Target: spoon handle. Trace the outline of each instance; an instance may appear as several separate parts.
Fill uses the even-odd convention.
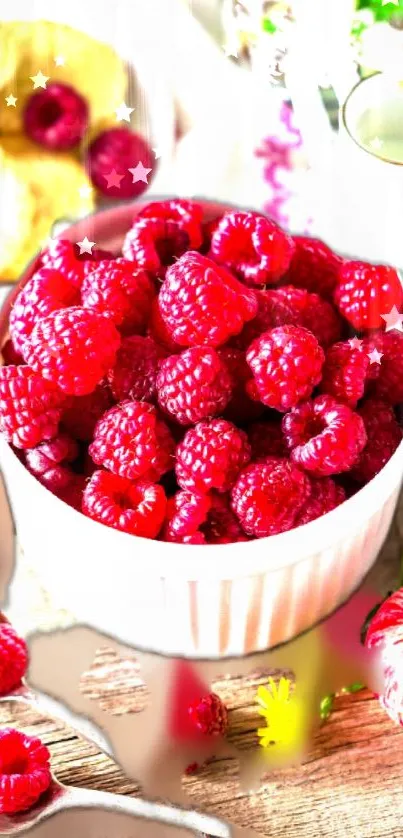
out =
[[[63,808],[91,808],[100,807],[136,817],[151,820],[155,822],[190,829],[195,836],[200,833],[205,833],[216,838],[230,838],[231,834],[228,826],[217,819],[192,811],[187,811],[165,804],[154,803],[149,801],[106,792],[72,787],[68,787],[63,798]]]

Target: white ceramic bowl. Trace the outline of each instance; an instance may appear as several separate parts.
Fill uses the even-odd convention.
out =
[[[0,439],[0,464],[6,484],[20,543],[56,606],[67,608],[81,621],[134,647],[198,658],[236,656],[270,648],[290,639],[333,611],[358,587],[373,563],[385,539],[394,512],[403,475],[403,442],[379,475],[353,497],[322,518],[290,532],[246,543],[202,546],[169,544],[134,537],[108,528],[83,516],[54,497],[29,474],[4,439]],[[90,229],[92,238],[99,246],[111,249],[118,248],[141,204],[102,212],[71,227],[63,236],[79,242]],[[0,347],[6,337],[8,313],[19,286],[8,297],[0,317]],[[215,217],[223,208],[209,203],[206,207],[206,219]],[[26,282],[32,270],[32,265],[20,282]]]

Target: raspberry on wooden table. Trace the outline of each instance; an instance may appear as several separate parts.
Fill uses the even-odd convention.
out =
[[[250,462],[251,452],[250,447],[246,433],[224,419],[216,419],[209,422],[199,422],[195,427],[188,430],[176,451],[176,461],[175,470],[178,483],[181,488],[198,492],[208,492],[212,489],[222,492],[226,492],[233,486],[240,471]]]
[[[9,323],[10,334],[14,348],[22,355],[35,325],[40,319],[55,311],[75,305],[79,302],[79,295],[77,290],[61,272],[55,269],[47,268],[41,268],[31,278],[19,293],[10,312]]]
[[[26,348],[25,355],[30,367],[67,394],[79,396],[91,393],[104,377],[107,371],[113,366],[121,340],[120,336],[113,322],[103,314],[79,306],[68,309],[57,311],[38,321],[31,334],[29,342]]]
[[[95,463],[109,470],[116,475],[133,480],[141,477],[146,480],[158,480],[166,472],[173,468],[175,443],[167,426],[154,406],[146,402],[127,401],[108,410],[96,425],[93,441],[89,448],[89,453]]]
[[[23,113],[23,119],[25,132],[33,141],[50,150],[70,150],[79,144],[83,138],[88,127],[89,115],[89,109],[86,101],[72,86],[53,81],[45,89],[35,92],[29,97]]]
[[[149,275],[144,271],[134,267],[133,262],[123,259],[100,261],[91,273],[84,279],[81,290],[82,303],[84,307],[107,315],[113,322],[122,334],[144,334],[150,314],[151,304],[155,296],[155,286]]]
[[[46,440],[52,439],[57,433],[60,420],[65,402],[65,397],[57,388],[27,366],[0,367],[0,431],[8,442],[13,444],[16,448],[25,449],[31,448]]]
[[[84,277],[94,269],[99,261],[112,259],[113,257],[110,252],[97,248],[93,247],[90,253],[80,253],[79,245],[64,239],[52,239],[42,253],[40,259],[43,267],[50,268],[60,271],[69,281],[77,289],[81,288]]]
[[[0,814],[11,815],[29,810],[49,787],[52,781],[50,766],[50,755],[49,751],[38,738],[26,735],[19,731],[4,727],[0,732]]]
[[[273,535],[290,530],[294,526],[297,515],[310,495],[310,482],[308,477],[296,466],[284,459],[279,461],[275,457],[271,463],[251,464],[241,472],[232,491],[232,508],[238,518],[243,529],[247,534],[259,538]]]
[[[322,373],[322,380],[320,384],[320,392],[333,396],[337,400],[345,403],[354,408],[363,396],[367,385],[370,362],[368,355],[362,348],[355,348],[349,341],[336,343],[327,350]]]
[[[166,497],[163,487],[146,480],[131,481],[127,479],[105,471],[96,471],[87,484],[83,496],[82,508],[85,515],[112,528],[141,537],[153,539],[158,535],[164,520],[166,508]]]
[[[232,392],[232,380],[227,368],[215,350],[203,346],[190,348],[178,355],[172,355],[161,362],[156,382],[158,401],[161,408],[179,423],[185,425],[193,424],[203,419],[209,419],[223,411],[229,402]]]
[[[298,465],[314,475],[321,477],[350,471],[367,443],[367,436],[363,419],[346,405],[339,403],[330,395],[323,395],[299,405],[283,418],[282,427],[291,452],[291,459]]]
[[[374,364],[376,372],[376,380],[372,387],[372,393],[375,397],[388,402],[393,405],[397,405],[403,402],[403,334],[396,330],[386,333],[381,333],[370,339],[382,355],[380,364]]]
[[[361,406],[358,412],[364,422],[367,438],[367,443],[351,472],[351,477],[360,483],[365,484],[376,476],[389,460],[402,440],[402,429],[397,421],[393,408],[385,402],[370,397]]]
[[[213,233],[211,239],[211,254],[213,258],[233,271],[246,283],[250,285],[258,285],[272,284],[280,279],[286,272],[289,267],[295,248],[292,238],[272,221],[256,212],[232,211],[224,214]]]
[[[114,367],[108,372],[108,382],[112,393],[116,401],[133,400],[144,401],[152,401],[156,393],[156,383],[158,371],[161,362],[166,356],[166,351],[151,338],[134,335],[123,339],[117,355]]]
[[[257,309],[256,295],[252,290],[245,287],[227,271],[199,253],[191,251],[187,253],[168,269],[159,296],[159,306],[162,317],[174,341],[184,346],[208,345],[214,348],[225,343],[228,339],[242,330],[244,323],[250,320],[256,315]]]
[[[319,294],[323,297],[331,298],[337,282],[340,269],[343,263],[343,259],[332,251],[328,246],[318,239],[302,236],[294,236],[295,251],[288,271],[284,279],[287,283]]]
[[[83,396],[69,397],[61,419],[61,423],[64,429],[72,436],[78,440],[88,442],[92,439],[96,424],[103,414],[112,406],[113,402],[111,391],[105,382],[101,382],[93,391],[93,392]]]
[[[24,639],[20,637],[12,626],[8,622],[0,623],[0,696],[5,696],[9,694],[19,686],[26,673],[28,665],[28,650]]]
[[[331,477],[317,478],[311,477],[311,491],[309,497],[298,514],[294,526],[297,527],[306,524],[328,513],[344,502],[346,498],[346,493],[342,486],[338,485]]]
[[[389,313],[395,305],[398,309],[403,301],[403,289],[398,273],[391,267],[373,265],[358,261],[344,262],[341,269],[334,297],[339,310],[352,326],[358,331],[378,328],[384,325],[382,315]]]
[[[322,368],[325,356],[323,351],[314,335],[302,327],[285,325],[265,333],[254,341],[247,352],[246,359],[253,373],[253,380],[247,384],[247,391],[252,398],[262,401],[265,405],[284,413],[309,396],[320,381]]]
[[[209,736],[221,736],[226,733],[228,726],[228,714],[227,709],[218,695],[210,693],[191,704],[188,709],[189,716],[197,729],[202,733]]]

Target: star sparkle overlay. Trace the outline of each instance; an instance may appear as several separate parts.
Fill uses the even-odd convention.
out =
[[[361,350],[362,348],[363,341],[355,337],[351,338],[348,342],[351,348],[354,349]]]
[[[102,175],[106,181],[107,189],[114,187],[121,189],[121,182],[124,177],[124,175],[117,173],[116,169],[112,169],[108,174]]]
[[[389,313],[383,314],[381,316],[384,321],[386,325],[385,332],[395,330],[403,332],[403,316],[398,310],[396,306],[394,306]]]
[[[6,100],[7,107],[16,107],[16,102],[19,100],[11,94],[9,96],[5,97],[5,102]]]
[[[77,244],[80,249],[80,255],[87,253],[91,255],[92,255],[92,249],[95,245],[95,242],[89,241],[88,237],[86,235],[83,240],[79,242],[77,242]]]
[[[383,356],[383,353],[380,353],[378,350],[374,349],[369,353],[367,355],[370,361],[370,364],[381,364],[381,360]]]
[[[34,85],[34,90],[39,88],[46,89],[47,82],[48,82],[50,77],[46,77],[41,71],[37,71],[39,72],[34,76],[29,78],[33,81]]]
[[[118,106],[115,110],[116,117],[118,121],[125,121],[130,123],[130,117],[134,110],[134,108],[131,108],[123,102],[120,106]]]
[[[132,183],[143,182],[148,184],[148,176],[152,170],[151,168],[145,168],[141,161],[140,160],[136,167],[127,169],[131,173],[133,178]]]

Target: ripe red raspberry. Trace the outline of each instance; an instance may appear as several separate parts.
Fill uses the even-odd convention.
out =
[[[319,383],[325,356],[323,351],[314,335],[302,327],[286,326],[276,328],[256,339],[249,348],[246,358],[253,374],[253,380],[247,384],[247,391],[251,397],[261,401],[267,406],[282,412],[289,410],[311,394],[315,386]]]
[[[226,733],[228,726],[228,713],[226,707],[218,695],[211,693],[195,701],[189,706],[188,711],[191,721],[200,732],[208,736],[221,736]]]
[[[271,289],[257,292],[258,308],[257,316],[245,326],[243,332],[235,339],[236,345],[247,348],[254,339],[263,333],[277,327],[287,325],[302,326],[313,333],[321,345],[325,348],[329,346],[339,339],[341,332],[342,325],[340,317],[332,305],[318,295],[292,286],[286,286],[276,289]]]
[[[386,403],[375,399],[367,399],[360,408],[358,412],[364,422],[367,438],[367,443],[359,458],[351,472],[351,477],[361,484],[365,484],[375,477],[389,460],[402,440],[402,430],[397,421],[392,407]]]
[[[232,507],[246,533],[259,538],[280,533],[291,529],[294,525],[297,515],[310,495],[310,482],[308,477],[296,466],[286,460],[274,462],[249,465],[240,475],[232,491]]]
[[[33,141],[50,150],[69,150],[78,145],[83,138],[87,129],[89,117],[89,109],[86,101],[72,86],[53,81],[44,89],[33,93],[29,98],[23,113],[24,131]]]
[[[322,380],[320,386],[321,392],[333,396],[337,401],[342,402],[354,408],[363,396],[367,384],[370,362],[368,355],[362,348],[354,348],[349,341],[334,344],[328,349],[322,373]]]
[[[209,494],[181,491],[168,501],[166,523],[162,535],[162,540],[179,543],[194,544],[205,544],[232,543],[249,540],[243,531],[237,519],[231,509],[227,496],[214,493]]]
[[[189,241],[187,233],[178,227],[177,222],[155,218],[138,218],[131,229],[127,234],[122,249],[125,259],[134,261],[139,268],[146,270],[156,277],[161,278],[165,277],[166,269],[189,249]]]
[[[62,425],[69,434],[77,440],[86,442],[92,440],[96,424],[103,414],[111,407],[113,402],[111,393],[106,383],[102,381],[92,393],[82,396],[73,397],[69,398],[61,420]]]
[[[282,428],[291,452],[292,461],[314,475],[321,477],[349,471],[366,445],[367,437],[363,419],[346,405],[338,403],[332,396],[324,395],[299,405],[282,419]]]
[[[397,331],[391,331],[391,332],[375,335],[371,340],[382,355],[380,363],[371,365],[371,370],[374,366],[376,374],[376,380],[373,386],[373,394],[375,397],[388,402],[392,405],[399,405],[403,400],[403,334]]]
[[[160,312],[158,299],[156,297],[152,303],[150,317],[148,325],[148,332],[155,342],[165,348],[169,354],[174,354],[182,351],[183,347],[173,341],[162,317]]]
[[[295,286],[317,293],[326,298],[331,298],[338,279],[339,272],[343,262],[342,258],[337,255],[326,245],[320,240],[303,236],[294,236],[295,250],[285,281]]]
[[[82,508],[85,515],[107,526],[141,537],[153,539],[158,535],[164,520],[166,508],[166,497],[162,486],[155,484],[144,479],[133,482],[123,477],[103,471],[96,471],[87,484],[83,496]]]
[[[403,291],[400,279],[396,271],[390,267],[373,265],[358,261],[344,262],[340,271],[338,283],[335,292],[335,301],[342,314],[357,331],[378,328],[383,325],[382,315],[390,312],[393,306],[400,307],[403,301]]]
[[[37,477],[40,482],[51,490],[58,487],[63,487],[68,480],[67,477],[71,471],[65,468],[65,464],[74,462],[79,457],[79,448],[77,442],[68,435],[64,433],[59,433],[55,438],[26,451],[25,460],[28,470]]]
[[[18,366],[24,363],[22,356],[17,352],[12,343],[11,339],[8,339],[1,349],[1,354],[3,361],[4,365],[9,365]]]
[[[222,412],[230,400],[232,389],[232,381],[226,366],[220,359],[216,350],[205,347],[193,347],[177,355],[172,355],[161,362],[156,381],[158,401],[161,408],[179,423],[185,425],[193,424],[203,419],[208,419]]]
[[[202,231],[201,227],[203,216],[203,207],[197,202],[187,199],[170,199],[162,201],[152,202],[146,205],[139,213],[139,217],[144,218],[154,218],[166,221],[178,223],[177,229],[186,233],[188,240],[189,249],[193,249],[198,250],[202,243]]]
[[[107,315],[123,335],[134,334],[144,334],[149,317],[152,303],[155,296],[155,290],[153,282],[146,272],[135,268],[132,263],[122,258],[111,261],[102,261],[98,263],[95,269],[84,279],[81,291],[82,303],[84,307]]]
[[[34,447],[43,441],[51,439],[57,434],[65,398],[61,392],[39,375],[26,366],[9,366],[0,368],[0,432],[4,434],[6,440],[17,448],[22,449],[28,449]]]
[[[267,457],[277,456],[280,457],[288,457],[288,449],[284,435],[281,426],[281,421],[262,421],[251,424],[248,429],[248,438],[251,446],[252,458],[253,462],[265,461]]]
[[[36,272],[19,293],[11,310],[9,320],[9,329],[14,348],[23,355],[35,324],[50,313],[75,305],[79,302],[78,292],[64,276],[58,270],[43,268]]]
[[[76,510],[80,512],[82,511],[82,503],[83,493],[87,484],[86,476],[84,475],[76,473],[64,466],[64,481],[60,480],[58,486],[48,486],[47,488],[62,501]]]
[[[229,402],[224,412],[224,418],[237,424],[244,424],[254,420],[260,417],[264,410],[263,405],[249,398],[246,392],[246,383],[252,379],[252,373],[246,361],[245,353],[235,348],[225,346],[217,350],[217,353],[225,365],[230,375],[232,383],[232,394]]]
[[[244,323],[253,318],[257,311],[256,293],[241,284],[224,268],[219,267],[209,259],[196,252],[188,252],[168,269],[159,296],[159,305],[161,314],[174,341],[184,346],[200,345],[219,346],[225,343],[232,336],[237,334],[242,330]]]
[[[148,143],[138,134],[125,127],[118,127],[105,130],[98,134],[89,147],[85,163],[87,171],[95,187],[107,198],[116,198],[123,200],[138,197],[147,189],[153,178],[156,168],[156,159]],[[145,180],[137,180],[129,170],[138,166],[139,162],[147,169],[151,170]],[[120,180],[117,176],[123,176]]]
[[[295,248],[292,238],[288,235],[271,220],[254,212],[232,211],[225,214],[218,224],[211,238],[211,254],[213,258],[235,272],[245,283],[252,285],[262,285],[274,283],[284,275],[290,264]]]
[[[117,355],[115,365],[109,372],[108,377],[109,386],[116,401],[132,400],[143,401],[152,401],[156,393],[156,383],[159,366],[166,353],[152,338],[135,335],[123,339],[122,343]]]
[[[113,474],[133,480],[140,478],[153,481],[157,480],[166,472],[173,468],[174,441],[166,424],[160,418],[154,406],[146,402],[130,401],[112,408],[100,419],[95,429],[94,440],[89,449],[89,453],[96,464],[110,470]]]
[[[40,258],[41,266],[54,269],[63,274],[75,288],[79,289],[81,287],[84,277],[94,269],[99,261],[112,259],[113,255],[109,252],[98,248],[93,248],[91,254],[87,253],[81,254],[79,245],[63,239],[55,239],[50,241],[48,245],[43,251]]]
[[[222,419],[217,419],[209,422],[201,422],[194,427],[188,430],[176,451],[176,461],[175,470],[178,483],[181,488],[198,492],[208,492],[213,489],[222,492],[226,492],[233,486],[240,471],[249,462],[251,454],[250,446],[245,432],[237,428],[231,423]]]
[[[346,498],[346,494],[342,486],[338,485],[331,477],[325,477],[323,478],[311,478],[311,489],[310,496],[298,514],[294,526],[298,527],[308,523],[328,513],[344,502]]]
[[[111,320],[103,314],[77,306],[73,308],[54,312],[37,322],[32,332],[25,353],[27,361],[30,367],[67,394],[79,396],[91,393],[104,377],[108,370],[113,366],[120,343],[120,336]]]
[[[50,755],[49,751],[38,738],[31,737],[11,728],[3,728],[0,732],[0,814],[11,815],[29,810],[47,790],[51,784],[52,778],[50,767]]]
[[[8,622],[0,623],[0,696],[5,696],[11,693],[20,686],[28,668],[28,650],[25,642]]]

